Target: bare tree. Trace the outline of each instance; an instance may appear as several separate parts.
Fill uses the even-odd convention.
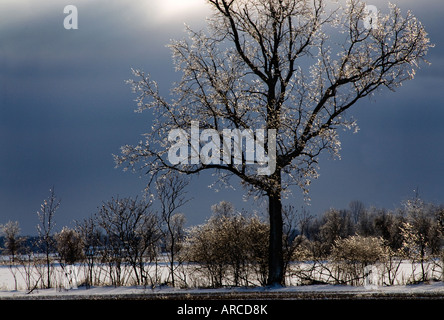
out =
[[[323,242],[326,247],[326,250],[329,251],[333,246],[335,241],[342,238],[346,238],[354,234],[354,226],[351,220],[350,213],[345,210],[341,210],[331,209],[324,213],[323,218],[324,222],[320,228],[320,235]]]
[[[365,214],[365,205],[360,201],[356,200],[349,202],[349,209],[354,223],[357,224],[358,224],[359,220],[360,220],[361,216]]]
[[[432,255],[432,243],[437,234],[434,232],[436,229],[436,225],[433,220],[437,217],[430,212],[430,206],[421,199],[418,192],[416,190],[414,198],[407,200],[404,204],[407,214],[406,221],[402,224],[401,231],[403,238],[403,248],[408,257],[412,259],[413,264],[419,261],[421,268],[421,277],[418,281],[426,281],[428,276],[428,261]],[[413,282],[416,282],[414,274],[412,274]]]
[[[31,248],[27,247],[24,253],[18,256],[20,266],[19,271],[25,283],[25,287],[28,293],[30,293],[37,288],[40,282],[43,283],[42,273],[39,271],[39,267],[37,266],[38,260],[36,254],[32,252]]]
[[[298,250],[300,246],[304,244],[306,238],[304,235],[312,218],[312,216],[303,208],[300,210],[295,209],[293,206],[284,206],[283,211],[283,233],[284,237],[283,237],[284,267],[284,271],[288,271],[288,267],[290,263],[294,257],[296,250]]]
[[[130,198],[121,198],[116,197],[107,202],[104,202],[97,215],[98,224],[105,232],[105,236],[103,237],[106,257],[110,267],[109,273],[112,283],[117,286],[125,284],[125,274],[124,264],[128,263],[133,269],[137,284],[146,284],[149,276],[145,270],[145,258],[148,257],[151,261],[157,253],[156,250],[160,237],[160,233],[157,228],[158,220],[157,216],[149,210],[152,203]]]
[[[397,214],[394,212],[387,212],[386,210],[373,208],[374,221],[373,222],[375,235],[380,236],[385,240],[392,250],[397,251],[402,248],[403,238],[401,231],[401,229],[405,221],[405,217],[401,214]]]
[[[59,256],[60,267],[63,271],[65,276],[62,285],[66,288],[77,288],[77,275],[74,267],[72,266],[77,262],[83,260],[83,244],[81,240],[80,235],[73,229],[67,228],[69,227],[65,227],[58,233],[56,233],[54,237],[56,249]]]
[[[0,232],[4,235],[5,239],[5,251],[11,258],[11,262],[14,263],[15,261],[15,257],[23,248],[25,238],[19,236],[20,232],[20,229],[18,221],[9,221],[5,224],[0,226]]]
[[[55,226],[55,221],[54,217],[56,212],[60,205],[60,200],[55,196],[54,186],[50,190],[50,196],[42,203],[40,211],[37,212],[39,223],[37,227],[39,237],[38,244],[40,248],[45,254],[46,272],[46,287],[49,288],[51,287],[51,283],[52,263],[51,255],[54,251],[54,243],[53,234]]]
[[[165,243],[169,258],[169,266],[172,286],[175,287],[175,269],[181,265],[182,260],[176,258],[180,257],[179,253],[182,247],[182,242],[185,237],[184,224],[185,226],[185,216],[182,214],[177,212],[177,210],[186,204],[190,200],[185,198],[185,189],[189,182],[176,174],[172,174],[163,177],[163,179],[156,181],[157,195],[161,205],[161,212],[160,214],[163,225],[162,230]]]
[[[146,135],[146,141],[135,146],[123,145],[121,155],[115,157],[117,165],[124,165],[128,168],[145,170],[150,174],[149,185],[160,175],[171,170],[194,175],[205,170],[215,170],[219,175],[219,181],[228,183],[230,177],[238,177],[249,192],[268,198],[268,210],[270,223],[268,284],[282,284],[284,267],[282,243],[283,233],[282,204],[284,193],[290,191],[292,185],[300,186],[305,193],[312,178],[317,177],[318,156],[325,150],[337,156],[340,148],[338,128],[356,128],[355,120],[346,116],[346,112],[361,99],[385,88],[393,90],[406,80],[412,79],[419,64],[431,46],[423,25],[409,12],[403,17],[399,8],[390,4],[390,13],[386,15],[379,14],[370,28],[363,23],[368,15],[363,0],[351,0],[343,7],[340,2],[327,7],[325,0],[206,0],[213,10],[213,17],[209,19],[207,32],[188,31],[190,40],[174,41],[170,44],[177,70],[183,72],[182,80],[173,88],[171,99],[164,98],[160,93],[156,82],[140,70],[133,71],[138,80],[129,80],[137,97],[138,111],[152,110],[155,115],[150,131]],[[224,140],[223,130],[240,130],[252,136],[255,130],[264,129],[267,134],[255,136],[263,151],[267,149],[268,171],[263,168],[264,161],[258,159],[256,165],[251,165],[251,150],[242,149],[241,158],[230,151]],[[179,161],[172,163],[167,157],[171,145],[177,142],[166,139],[172,130],[180,130],[181,138],[190,136],[185,130],[191,127],[198,118],[200,127],[210,130],[213,147],[211,156],[205,153],[208,149],[208,136],[191,145],[191,152],[185,153]],[[204,161],[195,161],[201,155]]]
[[[100,251],[100,246],[102,234],[100,232],[99,227],[94,218],[90,217],[76,223],[76,229],[80,237],[82,245],[83,250],[83,254],[86,259],[86,286],[88,287],[95,284],[94,273],[95,265],[96,261],[99,257]]]
[[[211,211],[213,212],[213,216],[224,217],[228,217],[234,214],[235,213],[235,209],[233,204],[231,202],[227,201],[220,201],[220,202],[211,206]]]
[[[439,238],[438,236],[438,241],[440,241],[441,245],[444,243],[444,209],[441,205],[435,214],[436,216],[436,225],[438,232]],[[440,247],[440,250],[438,254],[439,258],[439,260],[438,265],[440,262],[441,272],[441,278],[444,282],[444,249]]]

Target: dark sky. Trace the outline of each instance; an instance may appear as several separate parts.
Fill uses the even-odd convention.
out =
[[[185,37],[184,22],[197,29],[204,27],[208,12],[202,0],[88,0],[78,1],[44,0],[39,1],[1,0],[0,8],[0,224],[12,220],[19,221],[23,234],[35,234],[38,221],[36,214],[53,185],[62,202],[56,217],[58,230],[94,213],[99,205],[113,196],[141,196],[146,179],[114,167],[112,155],[118,153],[121,145],[137,143],[149,127],[150,113],[133,113],[136,107],[133,95],[125,80],[132,77],[131,67],[143,69],[159,82],[165,92],[180,75],[174,72],[169,49],[165,47],[170,40]],[[384,92],[355,106],[352,112],[360,128],[359,133],[341,132],[342,143],[341,160],[330,160],[327,154],[320,162],[320,178],[312,183],[310,212],[315,215],[331,207],[346,208],[351,200],[360,200],[366,205],[392,209],[411,196],[417,187],[425,200],[444,204],[444,103],[442,97],[444,86],[444,38],[442,34],[444,7],[442,0],[406,1],[397,0],[404,13],[410,8],[425,26],[436,46],[429,54],[431,67],[423,66],[414,79],[395,92]],[[222,200],[232,201],[238,209],[265,211],[261,203],[243,202],[241,189],[217,193],[207,188],[211,181],[210,173],[193,180],[188,193],[195,199],[184,209],[190,225],[201,223],[209,216],[211,205]],[[65,30],[63,8],[69,3],[78,7],[79,30]],[[297,189],[287,202],[299,207],[303,205]],[[388,2],[381,0],[374,0],[370,3],[385,10]]]

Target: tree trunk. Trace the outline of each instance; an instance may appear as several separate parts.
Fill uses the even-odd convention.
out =
[[[175,239],[174,241],[175,236],[172,231],[171,233],[170,231],[171,241],[171,245],[170,249],[171,255],[170,268],[172,283],[173,288],[175,288],[175,284],[174,269],[174,262],[175,254],[174,256],[175,243]]]
[[[284,266],[282,244],[283,230],[282,207],[280,191],[268,195],[269,199],[269,215],[270,223],[269,246],[269,257],[268,284],[269,286],[284,285],[284,280],[283,278]]]
[[[50,275],[51,277],[50,264],[50,260],[49,253],[50,255],[49,248],[49,240],[47,240],[47,242],[46,247],[47,245],[46,254],[46,258],[47,276],[47,287],[48,289],[51,288],[51,282]]]

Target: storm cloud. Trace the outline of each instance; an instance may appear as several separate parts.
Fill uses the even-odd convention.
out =
[[[168,92],[170,85],[180,77],[174,70],[169,49],[165,47],[170,40],[185,37],[184,22],[197,29],[205,27],[205,19],[210,13],[203,0],[190,0],[188,7],[176,0],[134,1],[47,1],[8,0],[0,2],[0,203],[0,224],[13,219],[19,221],[24,234],[34,234],[37,221],[35,213],[53,185],[62,203],[56,218],[58,228],[92,214],[101,203],[114,195],[141,195],[146,182],[143,177],[114,168],[112,153],[118,153],[121,145],[137,143],[149,128],[150,113],[135,114],[134,96],[124,81],[132,77],[131,67],[143,69],[159,82],[163,91]],[[440,203],[444,201],[444,149],[443,104],[441,96],[444,85],[444,47],[442,14],[444,3],[437,1],[397,1],[404,12],[411,9],[425,26],[435,47],[429,54],[431,67],[423,65],[415,78],[395,92],[379,94],[371,100],[363,101],[351,111],[361,129],[358,133],[342,132],[342,160],[331,160],[326,156],[321,158],[319,179],[313,182],[309,209],[314,215],[330,207],[345,207],[351,200],[362,200],[365,204],[391,208],[414,194],[412,190],[418,187],[426,200]],[[232,201],[239,207],[261,210],[259,203],[243,202],[240,192],[226,191],[217,193],[207,188],[212,178],[204,175],[194,180],[191,195],[196,199],[185,210],[190,223],[201,223],[209,214],[211,204],[223,200]],[[79,30],[65,30],[63,8],[69,4],[76,5],[79,16]],[[303,204],[295,189],[295,196],[286,201],[298,207]],[[378,0],[371,3],[380,8],[387,8],[387,1]]]

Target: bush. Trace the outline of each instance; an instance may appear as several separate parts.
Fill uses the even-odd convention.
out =
[[[268,251],[268,225],[256,217],[248,217],[238,214],[230,215],[215,215],[205,224],[192,229],[188,241],[188,259],[201,265],[205,271],[212,287],[218,287],[225,285],[232,284],[236,286],[241,285],[251,285],[251,271],[256,275],[256,279],[262,284],[265,283],[268,271],[267,267]]]
[[[83,258],[83,251],[81,238],[77,232],[71,229],[64,227],[61,232],[56,234],[55,237],[57,251],[60,257],[60,260],[66,264],[71,265],[79,261]]]
[[[384,244],[383,239],[376,237],[365,237],[356,235],[358,236],[352,236],[348,238],[336,240],[331,254],[332,261],[344,261],[350,263],[360,263],[365,265],[374,264],[382,258],[384,252],[383,248]]]
[[[335,240],[331,255],[331,260],[333,264],[332,273],[337,283],[356,285],[361,285],[365,275],[365,267],[374,264],[379,261],[382,261],[384,256],[384,242],[382,238],[374,237],[365,237],[357,235],[342,239]]]

